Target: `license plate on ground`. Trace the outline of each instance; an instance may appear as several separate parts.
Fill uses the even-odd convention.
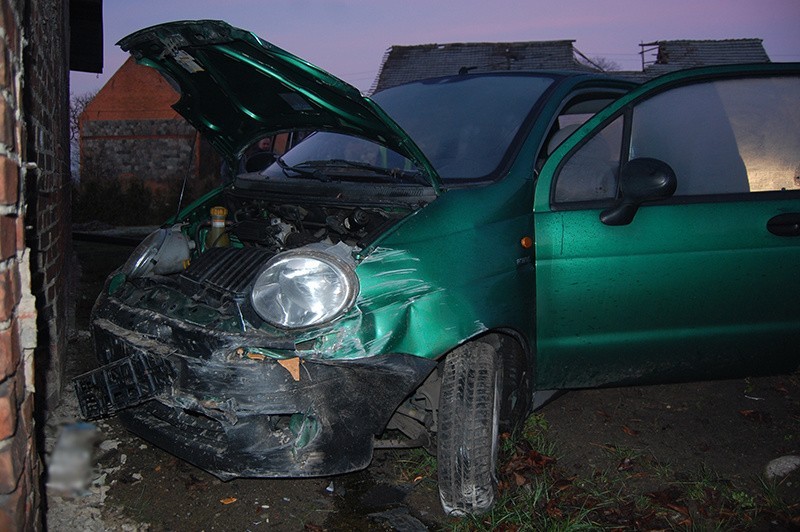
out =
[[[161,357],[155,357],[139,352],[76,377],[73,381],[83,419],[91,420],[109,416],[120,410],[139,404],[156,396],[168,388],[172,382],[171,368]]]

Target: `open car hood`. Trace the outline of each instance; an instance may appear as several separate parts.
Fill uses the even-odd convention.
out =
[[[263,136],[294,129],[334,131],[357,136],[379,143],[410,159],[427,174],[432,185],[438,189],[439,180],[433,167],[409,136],[372,100],[361,95],[358,89],[247,31],[235,28],[222,21],[201,20],[172,22],[142,29],[122,39],[117,43],[122,49],[131,53],[139,63],[155,68],[180,90],[181,98],[172,107],[189,121],[230,162],[237,160],[248,146]]]

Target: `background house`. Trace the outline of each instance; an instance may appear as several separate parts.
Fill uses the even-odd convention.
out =
[[[493,43],[466,43],[432,44],[405,46],[393,46],[385,53],[379,73],[370,91],[370,93],[412,81],[433,77],[452,75],[462,72],[485,72],[511,70],[565,70],[596,71],[600,69],[587,64],[587,59],[573,47],[574,40],[561,40],[557,41],[540,41]]]
[[[176,189],[187,174],[195,181],[217,179],[221,161],[208,143],[170,106],[181,96],[154,68],[138,65],[131,57],[125,62],[85,107],[79,118],[80,141],[81,179],[137,180],[143,182],[153,191],[160,192]]]
[[[484,72],[508,70],[559,70],[593,72],[603,71],[602,66],[587,57],[574,47],[574,40],[495,43],[463,43],[393,46],[385,53],[379,73],[370,92],[425,78],[458,74],[460,72]],[[729,40],[665,40],[641,44],[643,71],[621,71],[614,74],[643,81],[671,71],[693,67],[721,64],[770,62],[760,39],[733,39]]]
[[[655,77],[671,71],[695,67],[713,65],[755,63],[766,63],[770,60],[763,46],[761,39],[731,39],[727,40],[671,40],[657,41],[640,44],[643,63],[643,71],[647,78]]]

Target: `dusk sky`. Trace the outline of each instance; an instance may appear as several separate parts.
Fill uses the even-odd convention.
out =
[[[255,33],[264,39],[311,62],[364,91],[369,89],[378,72],[384,52],[393,45],[464,42],[495,42],[573,39],[577,49],[589,57],[603,57],[616,63],[624,70],[641,70],[640,42],[675,39],[706,39],[761,38],[771,61],[800,61],[800,0],[678,0],[660,1],[608,0],[496,0],[406,0],[390,2],[379,0],[285,0],[281,1],[221,0],[104,0],[104,74],[72,73],[71,92],[76,95],[98,90],[128,57],[114,44],[122,37],[141,28],[168,21],[191,19],[218,19]]]

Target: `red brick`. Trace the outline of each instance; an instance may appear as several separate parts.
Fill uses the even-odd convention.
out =
[[[16,376],[16,388],[17,392],[16,401],[19,406],[18,415],[20,422],[16,429],[27,435],[31,440],[30,444],[32,445],[33,441],[32,437],[34,432],[34,420],[35,394],[31,393],[25,393],[24,379],[23,372],[19,371]],[[36,465],[38,460],[35,447],[33,448],[34,458],[32,464]],[[19,390],[23,390],[20,395]],[[20,399],[24,396],[24,400]]]
[[[0,98],[0,142],[4,143],[9,151],[15,151],[16,142],[15,127],[15,123],[13,109],[4,98]],[[0,40],[0,60],[2,60],[2,55],[4,48],[1,38]],[[0,67],[0,83],[2,83],[4,67]]]
[[[0,450],[0,494],[9,494],[17,488],[21,476],[25,468],[28,445],[28,436],[18,431],[14,436],[2,442]]]
[[[24,239],[25,231],[24,219],[21,215],[16,218],[16,234],[17,250],[21,251],[25,249],[25,237]]]
[[[0,216],[0,261],[8,259],[16,254],[17,246],[16,240],[17,232],[16,226],[17,218],[9,216]]]
[[[19,284],[18,272],[15,266],[10,269],[0,272],[0,323],[10,319],[19,301]]]
[[[16,430],[18,414],[18,406],[16,401],[17,397],[16,388],[18,386],[17,379],[15,374],[0,385],[0,441],[4,440],[12,436]]]
[[[19,169],[18,165],[6,157],[0,155],[0,204],[16,204],[18,197]]]
[[[9,52],[4,39],[0,39],[0,86],[7,88],[11,85],[12,81]]]
[[[0,496],[0,530],[5,531],[24,531],[33,530],[30,526],[31,516],[27,515],[26,509],[28,501],[29,487],[29,481],[24,477],[17,489],[5,496]]]
[[[6,39],[13,54],[16,49],[18,31],[17,22],[19,13],[16,13],[10,2],[2,2],[2,26],[6,33]]]
[[[19,363],[20,357],[20,342],[17,323],[15,318],[13,318],[11,327],[4,330],[0,331],[0,380],[4,379],[15,372]]]
[[[84,120],[126,120],[169,119],[176,118],[177,114],[171,106],[180,96],[155,70],[138,64],[131,57],[115,72],[109,81],[86,107],[82,116]]]

